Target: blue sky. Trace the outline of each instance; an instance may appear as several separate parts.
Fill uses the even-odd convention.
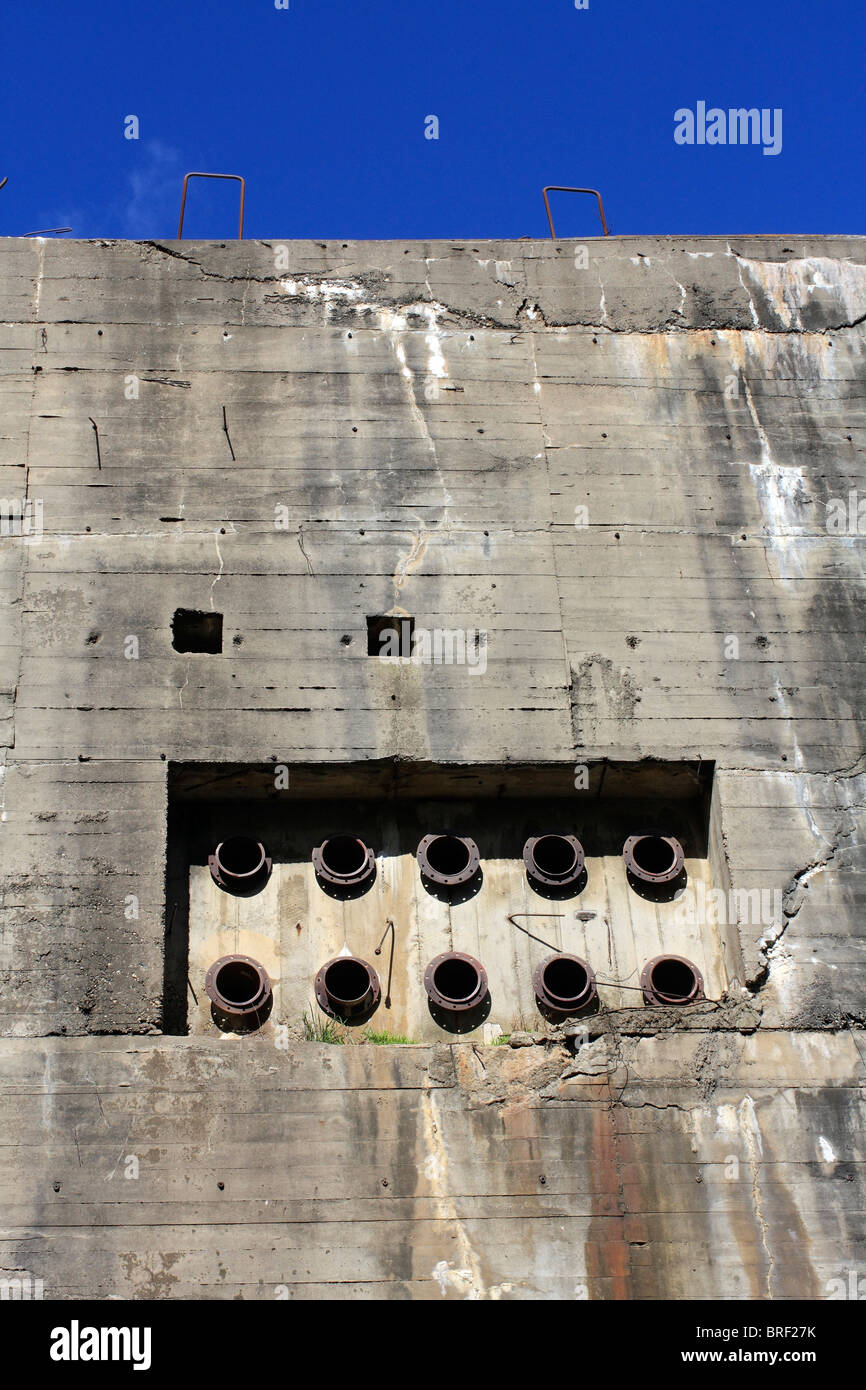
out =
[[[0,178],[0,235],[70,224],[79,237],[174,238],[184,171],[195,169],[245,174],[247,182],[246,236],[269,238],[458,238],[543,236],[548,230],[540,189],[547,183],[594,186],[602,191],[611,230],[620,233],[866,232],[866,182],[863,177],[866,10],[861,1],[721,0],[714,4],[591,0],[583,11],[571,0],[293,0],[277,11],[274,0],[8,0],[0,25],[2,55]],[[674,112],[706,106],[782,109],[781,153],[765,156],[760,145],[676,145]],[[184,235],[201,239],[236,236],[236,184],[192,184]],[[561,236],[590,236],[599,229],[592,200],[559,195],[554,207]],[[126,116],[139,117],[139,140],[123,138]],[[425,117],[439,118],[439,140],[425,140]]]

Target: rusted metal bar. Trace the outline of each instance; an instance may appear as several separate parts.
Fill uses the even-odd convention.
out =
[[[611,234],[608,228],[605,218],[601,194],[596,189],[570,187],[566,186],[547,186],[542,190],[552,238],[556,239],[553,219],[548,194],[554,191],[561,191],[573,193],[588,194],[594,196],[598,202],[599,213],[604,235],[607,236]]]
[[[226,435],[233,463],[236,462],[236,457],[231,440],[227,420],[226,408],[224,404],[222,407],[223,419],[223,430]]]
[[[562,913],[542,913],[528,912],[522,913],[507,914],[507,919],[510,924],[533,940],[544,946],[551,951],[556,951],[560,948],[556,944],[539,937],[517,921],[517,917],[565,918],[566,914]]]
[[[241,176],[217,173],[209,173],[197,171],[193,171],[186,174],[184,178],[178,233],[178,240],[182,239],[188,181],[194,177],[239,181],[241,186],[240,197],[239,225],[238,239],[243,239],[245,194],[245,180]]]
[[[389,919],[388,923],[379,944],[375,950],[374,954],[381,955],[382,945],[390,930],[391,936],[391,942],[388,977],[384,1002],[386,1010],[391,1008],[391,985],[395,947],[395,926],[393,920]]]
[[[88,418],[94,430],[96,442],[96,446],[98,466],[98,470],[101,471],[101,452],[98,427],[95,421],[90,416]]]

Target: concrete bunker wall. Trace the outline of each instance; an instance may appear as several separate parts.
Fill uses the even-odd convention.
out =
[[[297,1295],[499,1297],[815,1296],[862,1263],[863,849],[863,553],[856,496],[863,487],[866,248],[858,237],[593,240],[585,258],[568,242],[290,243],[284,272],[270,243],[1,243],[0,494],[15,503],[0,549],[5,621],[0,639],[0,907],[3,1157],[11,1203],[2,1259],[45,1279],[47,1296],[272,1296],[276,1284]],[[249,801],[249,770],[289,767],[300,807],[335,796],[374,808],[405,793],[415,807],[442,797],[441,768],[452,768],[463,804],[476,809],[515,779],[526,802],[550,795],[550,778],[628,768],[633,796],[658,767],[715,766],[705,828],[708,882],[741,895],[782,893],[782,916],[724,929],[716,997],[686,1011],[605,1004],[598,1036],[575,1047],[561,1030],[518,1031],[507,1049],[473,1041],[406,1048],[278,1046],[269,1036],[171,1035],[171,935],[198,928],[172,916],[179,778],[202,769],[213,806]],[[369,656],[369,619],[412,617],[416,631],[484,634],[485,665],[382,663]],[[500,859],[496,931],[518,881]],[[318,943],[299,972],[292,1012],[306,1004]],[[315,904],[307,867],[279,892]],[[124,1152],[140,1159],[140,1185],[118,1178]],[[209,619],[184,637],[174,623],[179,610]],[[335,945],[336,917],[321,916],[321,950]],[[290,900],[279,922],[295,932],[304,905]],[[199,903],[208,870],[192,856]],[[68,1241],[69,1224],[88,1226],[87,1241]]]

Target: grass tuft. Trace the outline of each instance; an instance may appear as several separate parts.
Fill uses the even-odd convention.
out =
[[[375,1045],[414,1045],[414,1041],[404,1036],[391,1033],[387,1031],[373,1031],[369,1029],[365,1031],[363,1036],[365,1041]]]
[[[344,1045],[346,1041],[343,1026],[340,1022],[326,1017],[322,1018],[315,1017],[310,1013],[305,1013],[303,1020],[304,1036],[306,1041],[337,1045]]]

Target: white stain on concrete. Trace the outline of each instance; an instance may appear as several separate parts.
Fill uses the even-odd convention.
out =
[[[796,465],[778,466],[770,457],[765,457],[760,464],[749,463],[749,471],[757,493],[767,534],[772,538],[799,533],[797,528],[803,526],[803,507],[809,504],[809,496],[802,468]],[[762,437],[762,452],[769,453],[766,437]]]
[[[363,288],[358,282],[333,280],[317,281],[304,277],[298,280],[286,279],[279,282],[284,293],[292,297],[302,297],[313,303],[319,302],[327,306],[333,302],[356,303],[363,297]]]
[[[758,321],[752,300],[752,291],[759,286],[783,328],[789,330],[804,330],[803,313],[811,308],[816,295],[824,299],[822,317],[830,317],[842,325],[853,322],[866,314],[866,266],[849,261],[817,256],[780,262],[752,260],[736,256],[741,284],[749,297],[754,322]],[[750,284],[744,283],[743,272]]]
[[[767,958],[771,965],[771,985],[783,1009],[788,1013],[794,1010],[798,1001],[796,962],[790,946],[783,941],[778,941],[767,949]]]
[[[425,1173],[432,1190],[437,1218],[451,1228],[456,1238],[457,1261],[439,1260],[430,1273],[439,1285],[442,1296],[446,1296],[449,1287],[454,1288],[465,1301],[477,1301],[491,1297],[483,1281],[479,1258],[472,1245],[463,1223],[457,1214],[456,1203],[449,1189],[449,1157],[442,1130],[442,1123],[435,1092],[427,1089],[422,1096],[422,1107],[424,1138],[428,1157]]]

